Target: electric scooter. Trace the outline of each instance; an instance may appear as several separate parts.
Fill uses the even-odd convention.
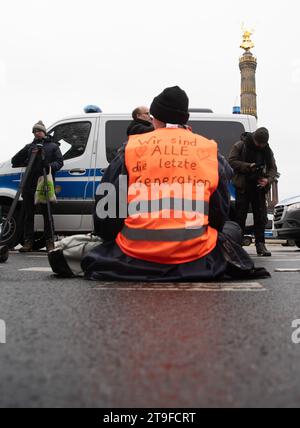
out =
[[[4,241],[5,243],[5,236],[10,233],[11,221],[17,207],[20,197],[23,192],[25,186],[35,161],[38,155],[40,154],[44,165],[45,157],[43,148],[43,144],[37,144],[37,146],[32,152],[27,166],[24,174],[21,181],[18,191],[10,208],[6,218],[1,228],[0,237],[0,244]],[[51,230],[51,236],[54,242],[54,230],[53,219],[51,213],[51,207],[49,199],[49,193],[46,168],[43,166],[43,174],[45,186],[45,192],[46,196],[47,208]],[[8,260],[9,254],[9,247],[6,245],[0,245],[0,263],[4,263]]]

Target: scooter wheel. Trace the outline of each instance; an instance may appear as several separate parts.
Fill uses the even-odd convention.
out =
[[[8,259],[9,255],[9,250],[8,246],[1,246],[0,249],[0,262],[1,264],[5,263]]]

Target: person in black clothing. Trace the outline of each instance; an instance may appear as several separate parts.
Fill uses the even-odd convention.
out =
[[[127,130],[127,136],[142,134],[149,132],[152,132],[154,129],[151,118],[150,113],[148,108],[144,106],[143,106],[136,108],[132,113],[133,120],[130,124]]]
[[[48,175],[51,166],[51,172],[54,180],[55,173],[63,167],[63,158],[58,144],[54,143],[51,136],[48,136],[45,126],[41,120],[33,127],[34,141],[27,145],[12,158],[12,164],[13,168],[22,167],[26,167],[30,159],[33,150],[38,148],[37,144],[42,144],[42,149],[45,155],[45,161],[43,162],[40,154],[37,155],[36,159],[24,188],[23,194],[24,220],[24,246],[18,251],[23,252],[29,252],[33,251],[34,235],[34,220],[35,208],[34,199],[39,177],[43,175],[43,168],[45,168]],[[51,234],[50,220],[47,211],[47,205],[41,205],[42,212],[44,219],[44,228],[47,250],[50,251],[54,248],[54,243]]]
[[[239,142],[234,145],[229,157],[229,162],[234,171],[233,183],[236,188],[236,220],[245,234],[245,227],[249,206],[251,203],[254,217],[254,230],[257,253],[259,256],[268,257],[272,255],[267,249],[265,245],[265,228],[268,220],[267,213],[266,195],[270,189],[278,173],[274,155],[269,145],[269,131],[265,128],[259,128],[253,133],[244,133]]]
[[[135,109],[132,113],[133,120],[130,124],[127,129],[127,137],[148,133],[154,131],[154,127],[153,126],[152,121],[149,110],[147,107],[142,106]],[[128,143],[128,138],[119,148],[113,150],[108,159],[110,163],[118,154]]]

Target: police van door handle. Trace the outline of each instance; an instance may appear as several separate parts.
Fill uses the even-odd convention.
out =
[[[84,175],[86,174],[86,170],[85,169],[81,169],[80,168],[76,169],[73,169],[68,172],[72,175]]]

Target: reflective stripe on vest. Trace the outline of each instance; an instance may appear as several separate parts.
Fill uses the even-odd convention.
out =
[[[129,256],[147,261],[164,264],[178,264],[190,262],[208,254],[216,247],[218,232],[209,226],[209,206],[211,196],[218,187],[218,170],[217,147],[216,143],[184,129],[173,129],[165,128],[146,134],[130,137],[125,150],[126,168],[128,172],[128,207],[129,215],[125,222],[124,228],[118,235],[116,241],[121,250]]]
[[[134,241],[164,242],[182,242],[189,241],[202,236],[207,231],[207,227],[194,228],[186,229],[161,229],[157,230],[139,229],[131,229],[125,226],[122,231],[122,235],[128,239]]]

